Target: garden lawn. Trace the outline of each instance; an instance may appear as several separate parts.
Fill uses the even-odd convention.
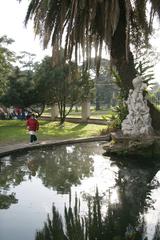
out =
[[[106,116],[106,118],[110,118],[113,114],[114,116],[114,113],[112,109],[104,110],[100,110],[96,111],[96,110],[92,108],[91,110],[91,114],[90,119],[103,119],[105,118],[102,116]],[[81,107],[80,109],[79,107],[78,112],[73,109],[67,117],[70,118],[79,118],[83,117],[81,115]],[[51,108],[47,107],[49,108],[46,108],[42,115],[43,116],[45,116],[50,117],[51,115]]]
[[[65,123],[63,128],[59,126],[57,122],[41,121],[39,121],[40,124],[40,128],[38,132],[38,140],[40,141],[44,140],[59,139],[69,139],[85,137],[100,135],[101,130],[105,128],[106,128],[106,126],[91,124],[68,123],[68,122]],[[0,146],[7,145],[5,144],[22,143],[27,143],[29,140],[29,135],[27,130],[26,129],[26,123],[25,121],[17,120],[0,120]]]

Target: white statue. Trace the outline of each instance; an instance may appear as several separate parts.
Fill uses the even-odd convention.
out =
[[[122,125],[122,129],[123,135],[132,137],[143,136],[152,135],[153,131],[151,124],[151,119],[146,99],[144,99],[143,95],[143,91],[147,86],[143,81],[141,77],[137,75],[137,77],[133,79],[132,83],[133,83],[134,90],[130,89],[128,98],[126,102],[128,107],[128,113],[127,117],[123,120]]]

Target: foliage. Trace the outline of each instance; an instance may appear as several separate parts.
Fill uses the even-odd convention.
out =
[[[30,71],[34,69],[36,64],[34,61],[34,59],[36,55],[25,51],[23,51],[22,50],[21,55],[17,56],[16,59],[18,63],[18,65],[22,66],[20,67],[21,69]]]
[[[116,131],[116,130],[121,128],[121,124],[123,120],[124,120],[127,115],[127,113],[128,113],[126,104],[121,101],[120,103],[119,101],[119,104],[112,108],[113,113],[112,115],[108,117],[107,115],[103,115],[102,117],[103,119],[108,121],[108,126],[105,132],[103,129],[101,132],[101,136],[102,135],[106,134],[112,131]]]
[[[39,93],[36,87],[33,76],[34,74],[34,69],[36,65],[38,64],[33,62],[33,56],[35,55],[28,53],[24,52],[23,55],[16,57],[16,61],[18,59],[19,63],[22,64],[21,69],[18,67],[12,67],[12,71],[8,74],[9,75],[5,74],[7,85],[7,86],[3,94],[0,98],[0,103],[7,107],[13,106],[14,107],[19,107],[28,111],[37,113],[39,117],[41,115],[44,109],[44,102]],[[27,55],[28,59],[28,60],[23,59]]]
[[[128,112],[126,104],[124,102],[120,101],[119,104],[120,105],[115,106],[113,109],[113,111],[115,112],[115,116],[114,114],[112,118],[113,122],[113,126],[120,128],[122,122],[125,118],[126,117]]]
[[[54,66],[53,65],[51,57],[46,57],[42,62],[37,68],[34,76],[36,84],[36,88],[37,92],[43,101],[47,104],[53,104],[57,103],[59,109],[61,124],[65,121],[66,116],[69,114],[73,107],[75,105],[79,103],[84,99],[88,98],[90,93],[90,89],[94,86],[87,72],[80,72],[78,69],[76,64],[71,62],[63,64],[63,58],[61,64]],[[69,107],[68,109],[67,111],[67,107]]]
[[[121,124],[123,120],[124,120],[127,115],[128,112],[127,107],[124,101],[124,100],[127,96],[126,92],[123,86],[122,81],[120,76],[114,68],[112,68],[112,74],[114,78],[114,80],[119,89],[119,92],[116,98],[117,105],[113,107],[112,108],[113,113],[110,117],[109,119],[107,118],[109,117],[104,115],[102,119],[109,120],[109,125],[108,129],[116,129],[121,127]]]
[[[155,65],[150,63],[152,62],[156,63],[154,62],[158,59],[157,57],[153,52],[151,48],[147,49],[144,47],[143,46],[141,50],[137,55],[136,53],[135,64],[135,68],[137,72],[138,75],[142,76],[143,80],[147,85],[148,86],[154,85],[153,81],[154,79],[154,72],[153,70],[154,66]]]
[[[53,57],[57,63],[58,59],[58,51],[65,41],[65,58],[70,60],[74,58],[76,62],[80,62],[79,56],[83,56],[83,60],[87,60],[86,69],[90,64],[92,50],[94,47],[97,71],[99,70],[103,45],[107,46],[110,51],[111,60],[113,65],[115,65],[122,81],[122,85],[126,92],[126,99],[129,91],[132,86],[132,79],[136,77],[136,72],[134,64],[134,59],[131,48],[134,45],[137,50],[145,44],[148,48],[149,37],[153,31],[153,24],[156,16],[160,17],[160,1],[156,0],[141,0],[143,1],[121,0],[113,1],[107,0],[103,1],[97,0],[93,1],[87,0],[82,0],[78,1],[74,0],[67,1],[65,0],[59,1],[53,0],[49,1],[43,0],[30,0],[25,20],[26,25],[30,19],[33,19],[34,24],[35,34],[38,34],[42,40],[45,48],[50,40],[53,47]],[[152,125],[157,125],[152,113]],[[160,118],[160,114],[157,113],[159,118]],[[153,110],[152,112],[158,112]]]
[[[39,35],[43,42],[45,49],[50,41],[54,51],[52,52],[55,62],[58,62],[59,50],[65,41],[65,59],[70,60],[74,58],[76,62],[81,62],[80,56],[82,56],[83,60],[87,60],[86,69],[90,64],[92,50],[94,47],[97,71],[99,70],[102,51],[104,45],[108,47],[110,54],[112,63],[117,69],[122,81],[122,85],[125,90],[125,99],[126,99],[130,88],[132,87],[132,79],[136,77],[136,72],[134,64],[134,59],[131,48],[134,45],[137,50],[145,44],[148,48],[149,37],[153,31],[153,24],[156,16],[160,17],[160,1],[156,0],[141,0],[143,1],[121,0],[114,1],[106,0],[97,0],[93,1],[87,0],[79,0],[81,1],[71,0],[67,1],[45,0],[30,0],[25,20],[26,25],[30,19],[33,19],[35,34]],[[156,122],[152,113],[152,125],[156,127]],[[150,113],[156,112],[150,105],[150,107],[153,111]],[[160,118],[160,114],[157,113],[159,118]]]
[[[125,98],[126,100],[127,94],[127,93],[124,87],[123,88],[123,83],[121,78],[120,76],[114,68],[112,68],[112,73],[116,84],[119,88],[119,93],[117,97],[117,106],[113,107],[113,112],[115,112],[115,113],[111,118],[111,129],[116,127],[120,128],[122,121],[124,120],[128,113],[127,106],[124,101]],[[145,49],[146,50],[144,54],[140,59],[138,57],[136,64],[135,62],[135,67],[138,75],[142,76],[143,80],[147,85],[148,86],[155,85],[151,82],[154,78],[153,67],[153,65],[151,65],[149,60],[145,60],[147,59],[143,56],[149,52]],[[105,119],[105,115],[103,118]]]
[[[113,83],[114,81],[116,85],[117,85],[119,93],[118,92],[118,97],[120,97],[122,99],[126,99],[127,95],[126,89],[124,88],[122,79],[121,78],[119,74],[116,69],[112,67],[111,72],[111,73],[113,77]]]
[[[12,74],[8,78],[8,87],[4,95],[0,98],[0,102],[4,105],[9,107],[12,106],[16,107],[17,106],[23,108],[23,109],[35,103],[37,103],[37,95],[36,97],[35,92],[34,85],[32,79],[32,72],[30,71],[19,71],[21,70],[17,67]]]
[[[8,49],[8,45],[12,44],[14,41],[6,36],[2,36],[1,38],[0,36],[0,95],[2,95],[6,89],[7,87],[7,80],[8,76],[12,73],[13,67],[13,63],[15,60],[15,56],[13,52]]]
[[[57,52],[56,49],[60,49],[62,43],[63,33],[66,32],[65,37],[65,55],[71,59],[73,53],[75,53],[75,61],[78,57],[78,52],[81,45],[84,59],[87,55],[88,63],[90,62],[91,50],[93,43],[95,47],[96,55],[101,55],[103,41],[110,47],[112,46],[113,36],[121,23],[123,15],[124,19],[123,26],[125,28],[126,40],[126,54],[130,39],[137,47],[145,41],[147,44],[148,36],[152,31],[152,25],[156,12],[160,17],[160,4],[158,0],[138,1],[140,0],[132,1],[91,1],[87,0],[87,1],[82,0],[78,1],[73,0],[69,1],[64,0],[60,1],[52,0],[53,1],[37,0],[39,1],[30,0],[27,13],[26,12],[25,24],[30,20],[28,19],[33,19],[34,25],[35,33],[40,35],[43,41],[44,47],[47,47],[50,40],[54,49],[54,56]],[[99,59],[97,56],[97,67],[99,64]],[[147,17],[148,11],[150,18]]]

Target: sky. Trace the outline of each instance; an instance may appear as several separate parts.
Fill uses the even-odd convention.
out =
[[[16,41],[10,47],[11,49],[17,53],[21,52],[22,51],[26,51],[30,53],[33,53],[37,55],[37,60],[41,60],[45,55],[51,55],[51,50],[50,46],[47,50],[44,51],[41,43],[38,37],[35,38],[35,36],[33,30],[33,26],[31,22],[30,22],[26,28],[24,25],[24,21],[27,8],[29,0],[24,0],[20,3],[16,0],[0,0],[0,36],[5,35],[6,35],[10,38],[11,38]]]
[[[51,47],[49,46],[47,50],[43,50],[43,48],[39,38],[35,36],[33,30],[33,26],[31,22],[27,25],[27,29],[24,25],[24,21],[29,1],[28,0],[24,0],[20,3],[16,0],[0,0],[0,36],[5,35],[5,34],[9,37],[15,40],[15,44],[12,44],[11,49],[15,51],[17,54],[17,56],[20,51],[27,51],[27,52],[36,54],[36,61],[39,61],[44,58],[45,55],[51,55]],[[158,51],[160,56],[160,29],[151,40],[154,48]],[[160,84],[160,63],[159,63],[154,67],[155,73],[155,78]],[[158,28],[158,26],[156,23],[156,28]]]

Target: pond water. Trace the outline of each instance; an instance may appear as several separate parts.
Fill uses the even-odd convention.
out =
[[[139,164],[129,160],[128,164],[124,159],[117,160],[103,155],[102,143],[85,143],[81,144],[54,147],[39,150],[33,150],[20,155],[16,154],[4,157],[0,159],[0,240],[29,240],[42,239],[35,236],[38,231],[42,231],[48,215],[52,218],[53,212],[52,206],[54,205],[57,211],[62,217],[62,222],[65,223],[64,207],[74,207],[76,203],[76,199],[80,199],[80,209],[78,214],[82,217],[87,217],[88,211],[88,202],[94,202],[96,193],[99,202],[101,222],[103,226],[103,235],[109,236],[109,240],[116,239],[124,239],[124,235],[129,232],[135,232],[140,234],[143,240],[146,236],[148,240],[159,239],[155,236],[159,236],[160,198],[160,165],[156,164],[148,164],[144,161]],[[102,237],[98,239],[107,239]],[[94,207],[92,211],[96,211]]]

